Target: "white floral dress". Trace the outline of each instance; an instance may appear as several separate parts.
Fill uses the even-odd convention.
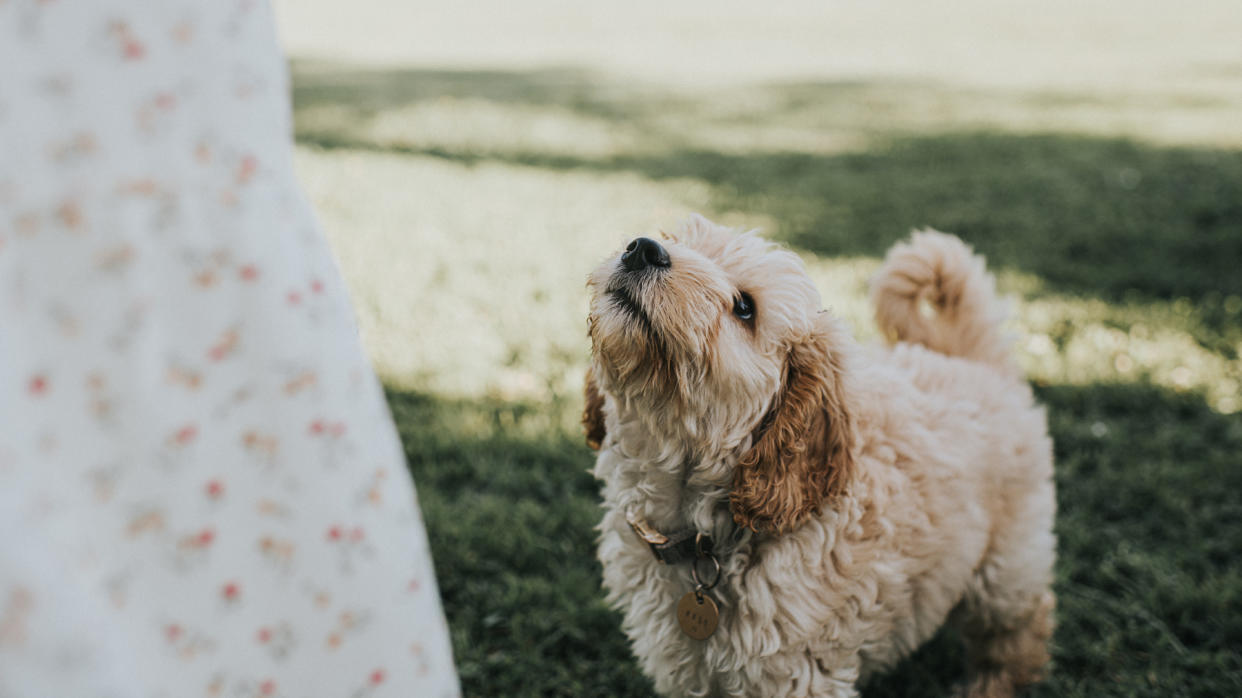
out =
[[[253,0],[0,0],[0,698],[248,696],[329,697],[457,695],[458,688],[424,532],[400,446],[379,387],[363,355],[343,284],[292,172],[287,77],[267,4]]]

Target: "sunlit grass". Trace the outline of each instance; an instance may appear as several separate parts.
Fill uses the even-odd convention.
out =
[[[354,295],[364,337],[382,376],[394,386],[460,396],[491,395],[544,401],[575,392],[587,357],[585,275],[629,238],[672,228],[691,210],[713,214],[709,189],[690,180],[647,181],[628,173],[549,172],[512,165],[461,166],[438,160],[362,152],[322,152],[307,148],[298,154],[304,180],[317,202]],[[1235,296],[1220,297],[1221,331],[1208,326],[1190,300],[1111,302],[1048,292],[1037,276],[1001,269],[1002,290],[1016,295],[1016,350],[1033,380],[1045,383],[1143,382],[1203,395],[1218,412],[1237,412],[1242,370],[1236,327],[1242,323],[1242,300]],[[879,260],[866,257],[835,259],[802,253],[828,307],[852,323],[861,338],[876,338],[865,287]],[[779,223],[763,217],[733,214],[722,219],[743,228],[766,228],[779,235]],[[906,233],[895,229],[888,235],[894,242]]]
[[[310,195],[316,200],[353,295],[365,341],[382,377],[392,385],[460,396],[493,395],[545,399],[577,389],[587,355],[585,278],[601,259],[640,232],[650,233],[690,211],[705,207],[706,187],[692,182],[667,182],[657,185],[630,174],[554,173],[506,165],[467,167],[436,160],[370,153],[302,150],[297,161]]]

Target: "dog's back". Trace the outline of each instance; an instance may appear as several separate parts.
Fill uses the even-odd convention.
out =
[[[985,469],[978,478],[991,515],[990,542],[953,616],[965,641],[972,675],[965,694],[979,698],[1011,695],[1015,689],[1038,680],[1048,659],[1047,646],[1052,630],[1055,599],[1050,588],[1055,545],[1052,529],[1056,506],[1052,478],[1052,450],[1043,413],[1021,376],[1002,325],[1008,318],[1007,306],[996,297],[995,282],[981,258],[956,237],[930,230],[915,232],[910,242],[893,246],[871,286],[877,324],[895,346],[887,362],[904,370],[911,385],[926,395],[939,397],[939,428],[931,429],[945,444],[963,446],[972,440],[961,430],[972,427],[987,437],[977,440],[981,453],[961,460],[971,469]],[[928,356],[927,349],[943,356]]]

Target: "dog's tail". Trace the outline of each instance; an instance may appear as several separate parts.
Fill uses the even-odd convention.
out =
[[[871,296],[878,324],[889,340],[921,344],[940,353],[986,363],[1007,372],[1017,371],[1010,347],[1011,340],[1000,328],[1008,316],[1008,306],[997,297],[994,278],[986,269],[984,260],[957,237],[928,229],[914,232],[910,242],[897,244],[887,253],[883,266],[872,281]]]

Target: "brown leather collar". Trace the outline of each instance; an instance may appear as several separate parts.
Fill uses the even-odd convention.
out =
[[[707,534],[699,533],[695,528],[688,528],[676,531],[667,536],[651,526],[649,522],[631,509],[626,515],[626,520],[639,538],[646,542],[654,555],[660,562],[669,565],[693,561],[700,557],[712,555],[712,538]]]

